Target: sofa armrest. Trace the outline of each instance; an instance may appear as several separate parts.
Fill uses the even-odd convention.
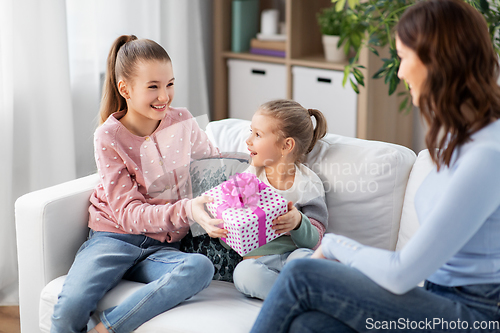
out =
[[[88,233],[88,216],[89,198],[98,181],[97,173],[92,175],[26,194],[20,197],[15,204],[15,211],[19,276],[19,284],[21,327],[23,333],[39,332],[38,322],[40,293],[44,286],[56,277],[67,274],[78,248],[85,240]]]

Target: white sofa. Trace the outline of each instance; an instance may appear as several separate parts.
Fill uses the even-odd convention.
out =
[[[413,205],[414,192],[431,167],[429,155],[425,150],[417,158],[411,150],[394,144],[357,139],[329,134],[322,139],[308,156],[306,164],[316,171],[324,182],[329,213],[329,223],[327,231],[346,235],[366,244],[386,249],[400,249],[418,227]],[[52,310],[76,251],[87,237],[88,199],[99,178],[96,174],[24,195],[16,201],[17,242],[19,262],[21,333],[49,332]],[[261,307],[262,301],[243,297],[230,282],[213,281],[209,287],[194,297],[139,327],[136,332],[196,332],[213,333],[224,332],[241,333],[249,331]],[[249,121],[235,119],[228,119],[209,123],[207,133],[211,139],[223,152],[247,152],[244,141],[249,133]],[[97,308],[101,310],[117,304],[141,285],[137,283],[124,281],[106,295]]]

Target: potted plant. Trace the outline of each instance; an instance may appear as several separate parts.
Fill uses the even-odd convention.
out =
[[[344,22],[344,11],[336,11],[335,7],[330,7],[324,9],[317,14],[317,19],[322,35],[322,39],[326,61],[341,62],[347,60],[347,54],[341,46],[341,35]]]
[[[388,45],[389,51],[389,57],[383,59],[383,65],[372,77],[377,78],[384,78],[385,83],[389,86],[388,90],[389,96],[395,92],[400,81],[397,75],[400,63],[396,51],[394,29],[404,11],[418,0],[367,0],[362,2],[358,0],[331,0],[338,13],[348,11],[351,24],[343,23],[340,42],[354,49],[354,55],[350,59],[344,70],[344,85],[348,79],[353,76],[356,82],[350,79],[351,84],[358,93],[357,84],[364,86],[364,77],[359,68],[363,68],[358,63],[362,47],[367,47],[370,51],[379,56],[377,49]],[[500,38],[498,33],[500,29],[500,0],[463,0],[473,6],[484,16],[489,28],[492,41],[496,51],[500,56]],[[410,98],[408,89],[400,95],[406,95],[399,106],[400,110],[410,110],[413,104],[409,103]]]

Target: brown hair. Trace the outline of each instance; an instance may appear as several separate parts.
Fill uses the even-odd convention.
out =
[[[293,100],[280,99],[268,102],[260,106],[259,112],[264,115],[270,116],[278,120],[279,124],[276,132],[282,139],[290,137],[295,140],[296,149],[294,155],[296,161],[301,162],[307,154],[311,151],[318,140],[325,136],[327,129],[327,124],[326,119],[320,111],[315,109],[306,109]],[[311,116],[315,118],[316,122],[316,127],[313,126]]]
[[[99,115],[99,120],[101,125],[112,113],[122,110],[126,110],[126,100],[120,94],[118,90],[117,84],[119,80],[123,79],[131,81],[135,75],[136,66],[139,61],[147,61],[154,60],[171,62],[171,60],[167,52],[158,44],[152,40],[144,39],[138,39],[133,35],[122,35],[115,40],[110,50],[107,60],[107,69],[103,89]]]
[[[470,140],[471,135],[500,117],[500,88],[497,83],[499,71],[498,57],[494,50],[489,34],[487,24],[483,16],[475,9],[461,0],[432,0],[414,4],[402,16],[397,26],[397,34],[401,42],[415,52],[428,70],[428,75],[422,87],[419,102],[421,113],[429,126],[425,139],[427,147],[438,169],[444,165],[449,167],[453,152],[457,147]]]

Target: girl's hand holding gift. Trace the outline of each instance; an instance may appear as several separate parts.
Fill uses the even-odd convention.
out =
[[[274,226],[273,227],[277,234],[285,233],[299,228],[302,220],[302,215],[293,204],[290,200],[288,203],[288,212],[280,216],[275,220],[273,222]]]
[[[212,219],[205,209],[205,204],[213,201],[213,198],[206,196],[200,196],[192,200],[192,214],[193,218],[207,233],[211,238],[227,237],[228,231],[219,227],[219,225],[223,225],[223,219]]]

